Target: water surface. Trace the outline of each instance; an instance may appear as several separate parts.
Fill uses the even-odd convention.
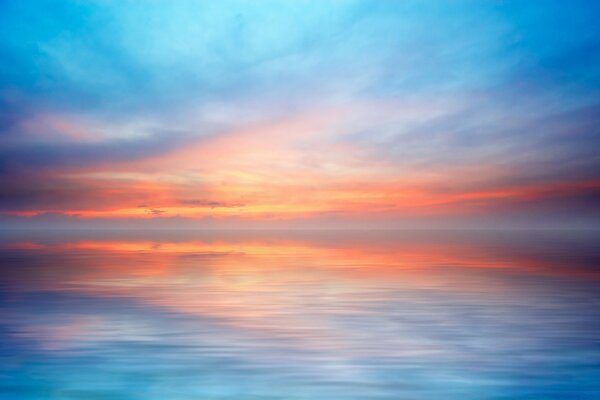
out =
[[[0,398],[10,400],[57,399],[207,399],[337,400],[370,399],[600,399],[600,242],[592,232],[253,232],[221,233],[168,232],[4,232],[0,238]]]

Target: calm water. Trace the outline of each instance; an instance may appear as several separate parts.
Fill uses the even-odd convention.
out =
[[[201,233],[25,232],[0,234],[0,398],[4,400],[55,399],[152,399],[163,400],[196,399],[281,399],[289,400],[370,399],[600,399],[600,240],[592,233],[381,232],[361,233]]]

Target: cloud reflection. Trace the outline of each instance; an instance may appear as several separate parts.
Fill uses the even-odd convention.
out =
[[[446,234],[439,238],[363,238],[313,239],[286,236],[222,238],[191,237],[183,240],[81,238],[73,240],[4,240],[0,254],[11,266],[2,275],[2,296],[6,300],[3,336],[8,345],[2,353],[9,366],[4,372],[23,384],[3,386],[26,398],[35,398],[30,374],[48,374],[35,384],[47,390],[58,387],[110,394],[106,397],[132,396],[131,390],[119,383],[122,377],[174,398],[196,395],[208,398],[233,398],[250,395],[259,398],[283,398],[294,392],[295,399],[396,398],[403,395],[437,399],[449,393],[466,399],[515,397],[527,393],[535,398],[558,398],[575,390],[583,395],[597,389],[597,320],[592,307],[598,300],[597,252],[583,241],[579,243],[581,257],[565,257],[561,250],[568,242],[547,239],[526,243],[503,239],[456,239]],[[73,372],[77,378],[67,383],[57,375],[59,369]],[[98,388],[89,385],[88,371],[94,371]],[[577,382],[569,375],[575,370],[581,378]]]

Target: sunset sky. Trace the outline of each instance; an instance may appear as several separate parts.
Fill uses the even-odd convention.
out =
[[[243,227],[600,227],[600,4],[596,1],[193,1],[75,1],[9,0],[0,2],[0,222],[3,226]]]

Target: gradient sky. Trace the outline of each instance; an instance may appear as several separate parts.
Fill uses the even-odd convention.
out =
[[[600,226],[600,5],[595,1],[144,1],[5,1],[0,3],[0,223],[6,226],[183,226],[236,227],[419,226]]]

